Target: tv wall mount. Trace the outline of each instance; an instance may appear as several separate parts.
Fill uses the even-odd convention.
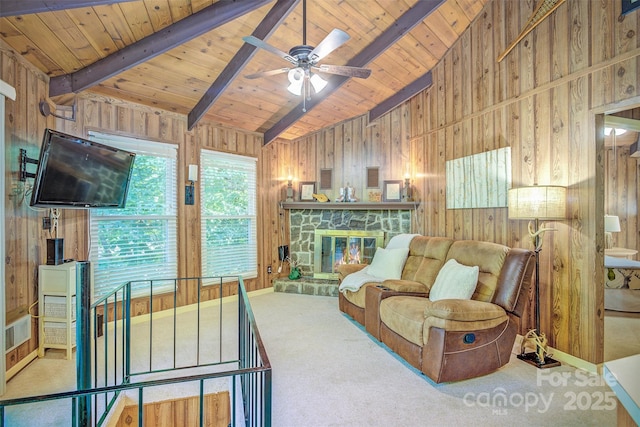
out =
[[[20,164],[19,179],[21,182],[25,182],[27,178],[35,178],[36,174],[32,172],[27,172],[27,164],[33,164],[37,165],[40,161],[37,159],[31,158],[27,156],[27,152],[26,149],[20,149]]]

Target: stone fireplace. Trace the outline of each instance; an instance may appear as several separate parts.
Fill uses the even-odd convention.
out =
[[[283,203],[283,208],[289,211],[289,247],[290,257],[296,262],[304,277],[323,277],[329,279],[336,278],[335,270],[336,256],[341,256],[344,261],[343,244],[350,248],[352,241],[360,249],[360,261],[372,258],[376,247],[382,247],[396,234],[411,233],[412,215],[415,205],[411,203],[396,204],[393,208],[385,209],[374,204],[363,205],[344,203],[297,203]],[[320,255],[315,255],[316,241],[316,231],[329,230],[341,232],[343,240],[336,241],[336,236],[329,236],[328,249],[324,250],[320,249]],[[318,233],[321,242],[328,234]],[[335,248],[337,243],[340,249]]]

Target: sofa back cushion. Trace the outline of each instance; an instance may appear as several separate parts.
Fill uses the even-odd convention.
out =
[[[402,279],[419,282],[425,285],[430,289],[446,259],[448,251],[454,241],[450,238],[438,237],[418,236],[413,238],[410,244],[409,253],[402,275]]]
[[[492,302],[498,283],[503,265],[509,251],[508,247],[497,243],[468,240],[457,240],[452,243],[445,260],[454,259],[460,264],[479,267],[478,282],[474,293],[471,299],[488,302]]]

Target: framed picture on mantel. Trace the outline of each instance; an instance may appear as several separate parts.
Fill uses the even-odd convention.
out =
[[[300,201],[314,201],[313,195],[316,191],[315,190],[315,182],[300,182],[299,193],[300,197]]]
[[[383,184],[383,202],[400,202],[402,195],[402,180],[385,180]]]

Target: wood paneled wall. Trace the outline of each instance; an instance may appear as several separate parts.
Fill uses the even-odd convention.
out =
[[[199,425],[200,405],[200,398],[196,396],[144,404],[143,415],[144,422],[140,423],[139,416],[139,409],[137,405],[133,405],[125,407],[119,417],[116,427],[131,427],[136,426],[153,427],[190,426]],[[210,427],[227,427],[231,422],[230,406],[231,407],[229,391],[203,395],[203,425]]]
[[[178,234],[178,276],[183,277],[196,277],[201,275],[200,238],[200,199],[196,182],[196,203],[192,206],[184,206],[185,170],[189,164],[199,164],[199,153],[202,148],[233,153],[257,158],[258,194],[266,194],[271,185],[269,180],[263,180],[263,135],[225,128],[203,121],[191,132],[187,132],[186,117],[158,109],[153,109],[86,93],[77,96],[76,121],[70,121],[41,116],[38,109],[38,103],[48,97],[48,78],[4,44],[0,44],[0,78],[16,88],[17,100],[6,102],[5,192],[6,210],[6,270],[5,285],[7,311],[11,317],[9,321],[23,313],[38,300],[37,266],[46,262],[46,239],[52,237],[42,229],[41,217],[49,215],[47,210],[33,210],[28,206],[29,194],[18,180],[19,162],[19,148],[26,148],[30,157],[38,158],[43,131],[47,127],[82,137],[92,130],[178,145],[178,180],[177,184],[179,205]],[[80,210],[61,210],[59,236],[64,238],[65,258],[87,260],[89,248],[87,212]],[[262,210],[269,210],[270,199],[260,197],[258,205],[258,258],[259,272],[266,271],[266,265],[275,265],[277,258],[277,243],[268,238],[270,234],[277,237],[271,218],[277,217],[277,204],[266,216]],[[36,318],[32,322],[32,339],[7,355],[7,370],[38,348]],[[272,286],[268,276],[262,275],[255,279],[244,280],[249,291]],[[154,311],[173,307],[173,298],[160,295],[154,303]],[[178,296],[178,306],[196,302],[196,295],[184,289]],[[133,314],[143,314],[149,311],[149,299],[135,300]],[[203,291],[202,300],[219,297],[218,287],[210,287]],[[224,296],[235,293],[236,284],[227,284],[223,291]],[[62,107],[58,114],[70,116]],[[37,305],[30,311],[37,315]]]
[[[38,298],[37,276],[38,266],[46,261],[46,239],[52,237],[48,231],[42,229],[41,217],[45,215],[43,211],[31,209],[28,205],[30,196],[29,186],[19,181],[19,150],[24,147],[30,157],[38,158],[40,143],[44,129],[52,123],[38,113],[38,103],[48,92],[48,79],[41,73],[4,45],[0,45],[0,78],[16,88],[16,101],[5,101],[5,184],[4,193],[6,210],[5,215],[5,261],[4,294],[7,314],[6,321],[8,323],[22,316]],[[80,211],[73,211],[61,218],[58,237],[65,238],[65,257],[78,259],[79,255],[86,253],[85,229],[83,215]],[[37,349],[38,328],[36,319],[32,317],[31,340],[6,354],[6,365],[7,371]],[[32,307],[31,314],[37,314],[37,307]],[[32,164],[27,171],[36,171]],[[33,179],[28,179],[26,184],[33,183]]]
[[[509,220],[507,208],[447,210],[445,202],[445,161],[502,147],[511,146],[513,186],[554,184],[568,187],[568,219],[552,224],[558,231],[546,233],[541,258],[541,296],[542,328],[555,348],[593,363],[603,361],[603,267],[604,145],[601,132],[602,114],[628,109],[640,104],[639,49],[639,13],[620,16],[620,2],[568,0],[526,37],[499,64],[496,59],[521,30],[537,5],[537,1],[495,0],[487,4],[483,11],[432,71],[434,85],[373,123],[367,123],[366,117],[360,117],[293,142],[279,141],[266,148],[275,155],[268,157],[281,178],[289,173],[301,180],[319,181],[319,168],[333,167],[335,191],[345,181],[362,190],[366,166],[381,166],[381,179],[401,179],[408,166],[420,201],[419,220],[414,231],[428,235],[493,241],[512,246],[531,248],[526,221]],[[531,314],[527,326],[534,327]]]

